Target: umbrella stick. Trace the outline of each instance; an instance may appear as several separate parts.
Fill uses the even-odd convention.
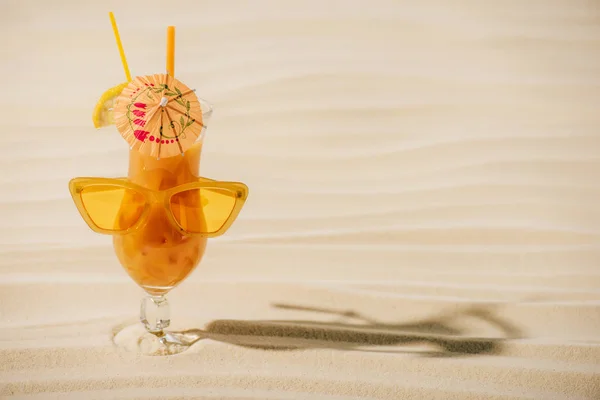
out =
[[[131,81],[131,77],[124,51],[116,22],[113,12],[109,12],[109,15],[117,44],[123,66],[127,81],[129,82]]]
[[[167,31],[167,65],[166,63],[167,74],[174,78],[174,74],[175,42],[175,26],[168,26]]]

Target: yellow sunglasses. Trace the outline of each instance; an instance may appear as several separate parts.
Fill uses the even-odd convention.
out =
[[[222,235],[232,224],[241,210],[248,195],[248,186],[239,182],[223,182],[201,177],[196,181],[165,190],[155,191],[135,184],[124,178],[77,177],[69,181],[69,189],[74,202],[83,219],[93,231],[103,234],[127,234],[140,228],[146,221],[153,208],[164,207],[169,220],[181,232],[188,235],[197,235],[208,238]]]

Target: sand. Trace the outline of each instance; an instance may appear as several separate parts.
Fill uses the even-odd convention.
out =
[[[97,2],[12,0],[1,4],[2,60],[0,175],[0,396],[21,399],[552,399],[600,399],[600,381],[600,9],[595,2],[581,0],[509,1],[219,1],[105,1]],[[141,292],[118,264],[109,238],[92,233],[80,218],[68,194],[67,181],[74,176],[124,176],[128,149],[115,130],[94,131],[90,114],[100,93],[124,79],[106,13],[115,11],[133,74],[163,73],[166,25],[177,24],[176,75],[216,106],[207,134],[201,169],[205,177],[246,182],[252,191],[244,210],[227,235],[210,241],[205,259],[192,275],[170,294],[174,329],[192,330],[199,340],[186,352],[169,357],[144,357],[132,351]]]

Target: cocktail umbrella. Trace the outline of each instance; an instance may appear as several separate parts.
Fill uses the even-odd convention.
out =
[[[165,158],[183,154],[186,150],[192,146],[204,129],[201,105],[194,91],[178,80],[167,74],[156,74],[147,76],[138,76],[125,87],[115,102],[114,119],[117,129],[133,149],[137,150],[144,154],[159,158]]]

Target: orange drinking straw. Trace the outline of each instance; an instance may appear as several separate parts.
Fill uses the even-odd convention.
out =
[[[113,12],[109,12],[109,15],[117,44],[123,66],[127,81],[131,81],[131,77],[124,51],[120,38],[115,18]]]
[[[175,50],[175,26],[168,26],[167,31],[167,61],[166,66],[167,74],[174,78],[174,62],[175,54],[174,56]]]

